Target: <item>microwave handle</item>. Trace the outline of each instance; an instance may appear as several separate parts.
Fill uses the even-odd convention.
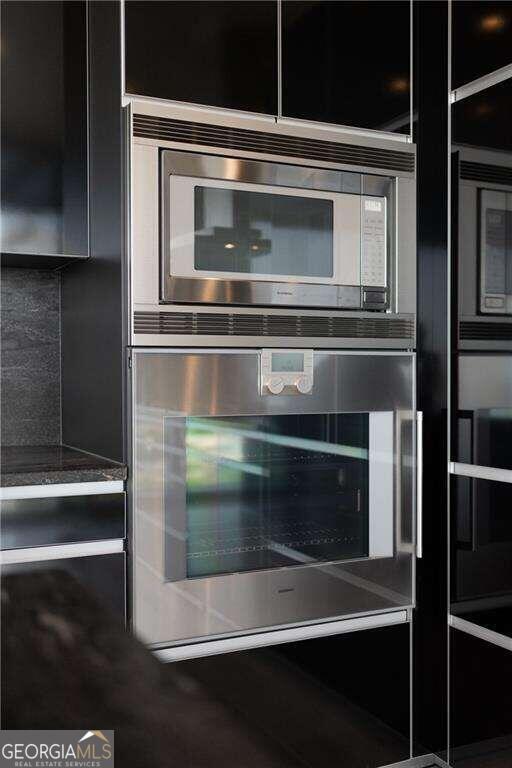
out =
[[[416,416],[416,558],[422,558],[423,554],[423,411],[417,411]]]

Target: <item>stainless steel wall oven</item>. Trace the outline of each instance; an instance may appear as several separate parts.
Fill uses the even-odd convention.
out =
[[[240,349],[140,350],[133,354],[134,440],[134,621],[137,632],[152,645],[161,646],[358,615],[394,611],[412,605],[414,452],[414,354],[397,352],[368,354],[341,351]]]

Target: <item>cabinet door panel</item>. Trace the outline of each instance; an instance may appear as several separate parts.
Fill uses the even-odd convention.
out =
[[[10,549],[54,545],[77,542],[125,538],[125,497],[123,493],[112,494],[9,500],[2,501],[2,533],[0,549]]]
[[[456,88],[512,63],[512,2],[487,0],[455,0],[452,4],[452,87]]]
[[[21,1],[2,3],[2,105],[1,145],[3,163],[2,186],[3,223],[2,230],[2,253],[8,254],[2,263],[16,266],[47,266],[49,257],[74,256],[88,256],[87,163],[87,68],[86,3],[74,0],[67,2],[31,2]]]
[[[125,7],[126,61],[126,92],[133,94],[255,112],[273,114],[277,108],[277,3],[273,0],[249,2],[144,2],[136,0],[127,0]]]
[[[282,5],[283,23],[283,115],[290,117],[389,131],[410,132],[410,5],[408,0],[382,3],[362,1],[356,2],[285,0]]]
[[[1,570],[2,574],[40,572],[47,571],[69,573],[86,587],[99,602],[105,605],[117,615],[126,621],[126,557],[123,553],[92,556],[78,557],[66,559],[4,565]]]

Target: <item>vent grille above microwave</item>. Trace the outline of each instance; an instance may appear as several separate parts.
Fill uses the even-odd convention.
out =
[[[507,185],[512,185],[512,168],[466,161],[461,161],[460,166],[460,177],[463,179],[479,181],[490,183],[497,183]]]
[[[412,318],[370,318],[294,315],[241,314],[222,313],[166,312],[134,312],[134,333],[141,334],[259,336],[318,337],[368,339],[414,339],[414,322]]]
[[[500,322],[492,322],[462,321],[460,324],[460,340],[476,340],[497,341],[508,340],[512,341],[512,323]]]
[[[310,159],[366,167],[408,172],[413,172],[415,163],[414,154],[410,152],[354,145],[324,140],[316,140],[296,136],[185,121],[135,114],[133,121],[133,130],[134,136],[223,148],[228,148]]]

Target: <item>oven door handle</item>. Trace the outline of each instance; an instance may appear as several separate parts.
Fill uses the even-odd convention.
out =
[[[417,411],[416,416],[416,558],[422,558],[423,554],[423,411]]]

